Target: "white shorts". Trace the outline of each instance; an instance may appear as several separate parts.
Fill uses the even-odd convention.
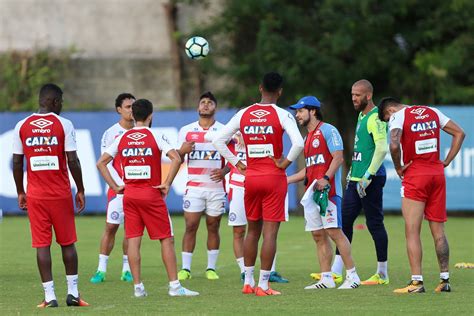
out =
[[[325,216],[321,216],[319,206],[313,201],[312,205],[304,204],[305,231],[314,231],[322,229],[337,228],[342,228],[341,203],[341,197],[335,196],[329,199],[327,208]]]
[[[244,198],[245,188],[236,186],[231,186],[229,190],[229,207],[228,226],[243,226],[247,225],[247,221],[244,203]]]
[[[219,191],[217,192],[211,191],[187,189],[183,198],[183,210],[186,212],[201,212],[205,211],[207,215],[216,217],[221,215],[225,213],[226,193],[223,191]]]
[[[106,222],[112,224],[116,224],[118,225],[123,223],[124,221],[123,200],[123,194],[117,194],[109,200],[107,208],[107,211]]]

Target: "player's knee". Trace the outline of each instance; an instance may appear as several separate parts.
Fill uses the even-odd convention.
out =
[[[327,237],[326,232],[322,229],[318,230],[312,231],[313,239],[318,243],[325,241]]]
[[[118,229],[119,225],[115,225],[113,224],[107,223],[105,229],[105,233],[109,236],[115,236],[116,233]]]
[[[191,234],[196,234],[197,231],[199,226],[199,222],[195,223],[193,222],[190,222],[186,223],[186,233]]]
[[[238,239],[239,240],[244,238],[245,236],[245,227],[234,227],[233,233],[234,239]]]

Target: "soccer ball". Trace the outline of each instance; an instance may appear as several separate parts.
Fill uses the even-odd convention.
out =
[[[185,45],[185,51],[188,57],[192,59],[201,59],[207,56],[209,52],[209,44],[205,38],[197,36],[196,36],[189,39],[188,40]]]

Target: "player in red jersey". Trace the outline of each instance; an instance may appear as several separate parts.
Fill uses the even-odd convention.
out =
[[[213,144],[223,157],[245,174],[245,190],[244,201],[248,224],[248,231],[245,239],[244,250],[245,276],[244,286],[242,293],[247,294],[254,293],[258,296],[277,295],[281,293],[270,288],[268,284],[272,264],[276,250],[276,243],[280,222],[285,221],[285,200],[287,189],[285,169],[297,158],[304,146],[303,141],[292,115],[275,104],[282,93],[282,86],[283,78],[277,73],[268,73],[264,77],[259,89],[262,96],[260,103],[254,104],[239,111],[214,138]],[[247,166],[227,148],[226,142],[240,129],[246,148]],[[261,267],[259,283],[257,288],[253,277],[254,267],[258,250],[258,242],[263,232],[263,240],[261,254]],[[283,134],[286,130],[293,144],[286,159],[283,156]]]
[[[115,140],[98,161],[97,166],[109,186],[118,194],[124,193],[123,203],[125,216],[125,233],[128,240],[128,249],[129,262],[133,278],[135,298],[147,296],[144,286],[141,280],[140,248],[145,226],[151,240],[160,240],[162,259],[168,275],[170,296],[194,296],[200,294],[182,287],[177,278],[177,272],[172,225],[165,202],[166,196],[181,164],[181,159],[179,153],[173,149],[165,135],[159,133],[155,133],[150,129],[152,120],[153,106],[151,102],[143,98],[134,102],[132,106],[132,111],[136,126]],[[124,185],[118,185],[112,177],[106,165],[115,158],[118,159],[122,167]],[[161,179],[161,162],[162,152],[170,158],[171,162],[170,170],[164,182]]]
[[[107,208],[105,229],[101,238],[98,268],[90,280],[91,283],[100,283],[105,281],[109,256],[114,246],[116,234],[120,225],[124,222],[123,205],[123,194],[117,194],[110,188],[108,188],[107,195]],[[105,131],[102,137],[101,144],[101,155],[113,143],[115,139],[134,126],[131,106],[136,99],[131,93],[120,93],[115,100],[115,107],[116,111],[120,116],[120,120]],[[127,250],[127,239],[124,237],[122,244],[123,253],[121,281],[131,282],[132,278],[128,261]],[[118,159],[114,159],[108,166],[109,171],[117,184],[123,185],[122,174],[122,170]]]
[[[422,248],[420,236],[422,220],[424,216],[428,221],[434,241],[440,269],[440,282],[434,291],[439,292],[450,292],[449,273],[449,246],[444,230],[444,224],[447,220],[446,205],[446,185],[444,173],[444,168],[450,164],[461,148],[465,135],[464,131],[454,122],[437,109],[426,106],[408,106],[391,97],[381,99],[379,106],[379,118],[384,121],[389,121],[390,137],[390,151],[396,171],[402,181],[401,193],[402,199],[402,211],[405,221],[405,231],[407,242],[407,249],[412,275],[411,282],[404,288],[396,289],[394,293],[418,293],[425,292],[422,274]],[[440,161],[440,133],[441,129],[453,137],[450,149],[444,161]]]
[[[80,163],[76,152],[77,148],[74,127],[70,121],[59,116],[62,108],[62,91],[56,84],[46,84],[40,89],[39,98],[39,111],[16,124],[13,140],[13,173],[18,195],[19,207],[28,213],[32,238],[32,246],[37,249],[37,261],[45,295],[45,300],[37,307],[58,307],[55,293],[51,267],[51,255],[50,250],[53,226],[57,243],[61,246],[63,261],[65,266],[68,291],[66,302],[68,306],[89,306],[80,298],[78,290],[78,260],[75,245],[77,239],[74,218],[74,208],[68,172],[68,166],[77,187],[75,199],[78,214],[84,210],[85,204],[84,189]],[[24,192],[23,175],[24,157],[27,165],[27,192]]]

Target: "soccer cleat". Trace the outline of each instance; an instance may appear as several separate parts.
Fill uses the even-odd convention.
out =
[[[322,289],[326,289],[335,288],[335,284],[333,281],[333,284],[329,284],[325,282],[321,281],[318,282],[305,287],[304,289],[307,290]]]
[[[123,271],[121,275],[121,281],[130,282],[134,281],[133,280],[133,278],[130,271]]]
[[[439,293],[442,292],[451,292],[451,288],[450,284],[449,279],[441,279],[440,283],[438,285],[435,289],[435,292]]]
[[[58,307],[58,305],[57,300],[52,300],[48,302],[44,301],[38,305],[37,304],[37,308],[43,308]]]
[[[403,288],[396,289],[392,292],[399,294],[410,293],[421,293],[425,292],[425,289],[422,281],[416,281],[412,280],[407,286]]]
[[[96,283],[100,283],[105,281],[106,273],[107,272],[98,271],[91,277],[90,282],[96,284]]]
[[[274,290],[269,287],[266,291],[261,288],[262,287],[257,287],[255,291],[255,295],[258,296],[264,296],[277,295],[281,295],[281,292],[277,291]]]
[[[242,293],[245,294],[251,294],[255,293],[255,289],[250,285],[249,284],[245,284],[242,289]]]
[[[205,274],[207,279],[210,280],[218,280],[219,278],[219,277],[215,270],[211,269],[207,269]]]
[[[79,297],[81,296],[75,297],[71,294],[68,294],[66,301],[67,306],[79,306],[81,307],[88,306],[90,305]]]
[[[289,283],[289,280],[281,276],[278,272],[274,271],[273,271],[270,273],[269,282],[282,283]]]
[[[170,288],[168,292],[169,296],[174,296],[172,297],[179,296],[198,296],[199,294],[198,292],[189,290],[189,289],[182,287],[184,286],[180,286],[176,289],[172,289]]]
[[[338,274],[333,272],[332,275],[333,279],[337,285],[343,282],[343,276],[340,274]],[[321,278],[321,273],[311,273],[310,275],[314,280],[319,281]]]
[[[144,297],[148,297],[146,296],[148,295],[145,289],[143,288],[136,288],[134,291],[134,296],[138,298]]]
[[[383,278],[380,276],[381,275],[377,273],[373,275],[368,279],[366,280],[361,282],[362,285],[388,285],[389,283],[389,278]]]
[[[348,289],[353,289],[357,288],[361,285],[360,280],[355,280],[351,278],[346,277],[346,278],[342,285],[337,288],[343,290]]]
[[[243,284],[245,280],[245,272],[242,272],[240,276],[240,279]]]
[[[190,271],[186,269],[183,269],[178,272],[178,280],[181,281],[188,279],[191,279],[192,277]]]

